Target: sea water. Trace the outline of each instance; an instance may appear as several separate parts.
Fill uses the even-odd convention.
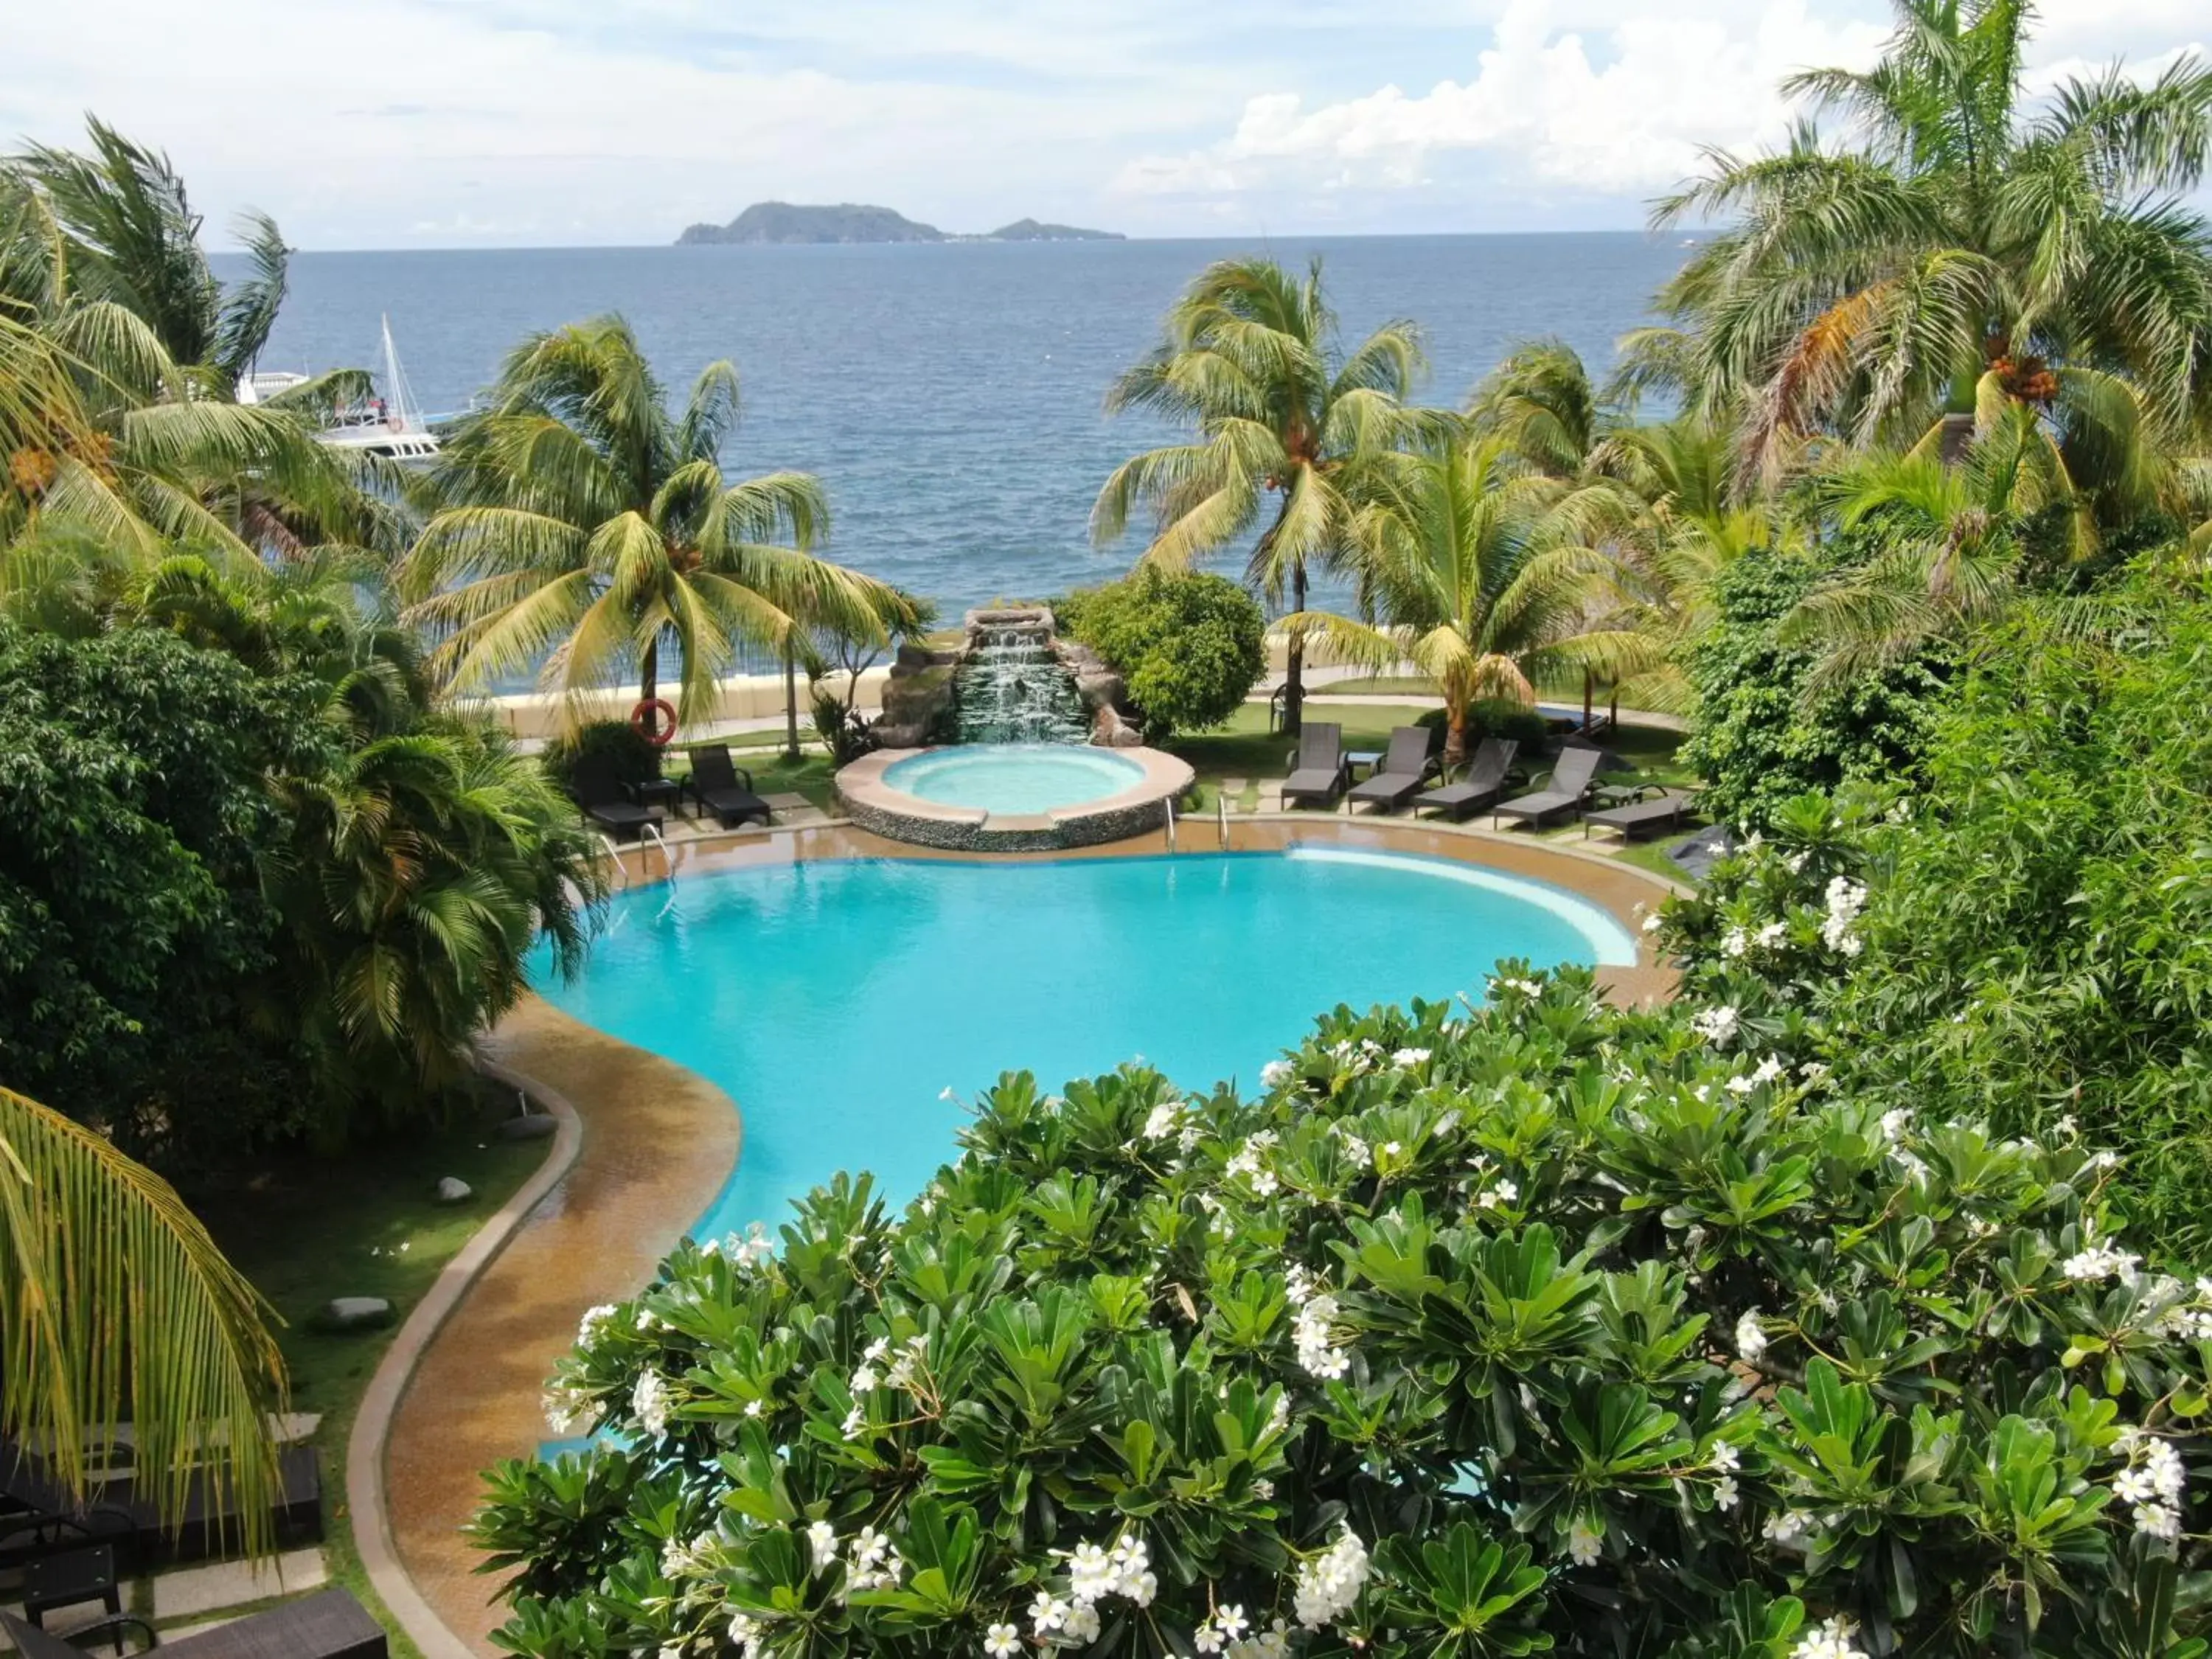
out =
[[[1598,234],[1212,241],[301,253],[262,369],[309,371],[349,364],[381,370],[380,318],[386,314],[418,404],[432,413],[464,408],[526,333],[609,311],[628,318],[674,397],[716,357],[733,359],[743,378],[745,417],[723,453],[733,476],[794,467],[820,476],[832,501],[835,556],[957,611],[994,599],[1047,596],[1120,574],[1142,544],[1138,533],[1102,551],[1091,546],[1087,518],[1101,485],[1127,456],[1171,436],[1158,420],[1103,413],[1108,387],[1157,340],[1159,319],[1181,289],[1212,259],[1266,253],[1296,269],[1318,253],[1347,343],[1392,318],[1422,325],[1432,367],[1419,395],[1453,406],[1516,342],[1556,335],[1605,369],[1619,335],[1644,321],[1649,299],[1686,257],[1679,238]]]

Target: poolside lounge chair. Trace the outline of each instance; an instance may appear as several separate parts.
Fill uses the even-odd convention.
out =
[[[726,744],[703,745],[691,751],[692,769],[688,785],[702,811],[712,811],[725,829],[732,828],[755,817],[765,826],[772,821],[769,803],[754,792],[752,775],[734,764]]]
[[[1695,808],[1693,796],[1646,784],[1618,793],[1626,798],[1583,813],[1586,840],[1593,826],[1618,829],[1625,841],[1633,841],[1641,830],[1674,828]]]
[[[1387,811],[1399,811],[1427,779],[1438,770],[1438,763],[1430,750],[1437,735],[1431,728],[1409,725],[1393,729],[1385,758],[1370,776],[1351,790],[1349,799],[1353,806],[1364,802]]]
[[[1328,722],[1306,722],[1301,729],[1299,747],[1292,757],[1293,769],[1285,781],[1281,793],[1285,806],[1303,803],[1332,806],[1349,784],[1350,767],[1342,750],[1340,725]]]
[[[1412,803],[1416,815],[1425,808],[1445,812],[1455,822],[1474,811],[1492,805],[1503,797],[1519,744],[1516,739],[1485,738],[1480,743],[1463,780],[1417,795]]]
[[[388,1640],[383,1628],[348,1590],[332,1589],[173,1640],[161,1640],[144,1620],[125,1615],[73,1632],[74,1641],[119,1639],[121,1627],[137,1626],[163,1654],[179,1659],[388,1659]],[[0,1626],[22,1659],[84,1659],[72,1641],[30,1624],[9,1612],[0,1611]]]
[[[639,840],[646,825],[662,822],[661,809],[643,807],[632,799],[611,765],[601,757],[586,756],[579,761],[571,776],[569,790],[586,821],[601,828],[617,840]]]
[[[1492,806],[1493,825],[1500,817],[1524,820],[1539,829],[1550,816],[1579,808],[1588,796],[1596,771],[1607,758],[1604,751],[1590,747],[1564,748],[1546,787]]]
[[[224,1482],[201,1473],[191,1481],[183,1510],[167,1523],[133,1475],[114,1475],[93,1484],[81,1502],[59,1483],[42,1458],[10,1442],[0,1441],[0,1564],[89,1543],[109,1543],[131,1561],[198,1559],[236,1547],[240,1521],[235,1492]],[[322,1488],[319,1463],[312,1447],[295,1444],[278,1450],[283,1495],[271,1516],[278,1540],[289,1544],[318,1541],[323,1535]]]

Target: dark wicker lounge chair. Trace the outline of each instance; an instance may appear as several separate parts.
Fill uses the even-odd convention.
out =
[[[1593,826],[1619,830],[1625,841],[1633,841],[1639,831],[1650,829],[1672,829],[1695,809],[1692,796],[1668,790],[1655,785],[1644,785],[1618,792],[1602,790],[1601,794],[1621,796],[1610,804],[1584,811],[1585,840]]]
[[[1480,743],[1463,780],[1416,795],[1412,804],[1416,815],[1425,808],[1447,813],[1455,822],[1477,811],[1492,806],[1504,796],[1519,745],[1515,739],[1486,738]]]
[[[763,826],[772,822],[770,805],[755,792],[750,774],[735,765],[726,745],[719,744],[702,746],[693,750],[689,787],[702,811],[712,811],[726,830],[756,817]]]
[[[1348,786],[1350,769],[1343,752],[1340,725],[1328,722],[1306,722],[1301,729],[1299,747],[1292,757],[1293,769],[1282,785],[1283,805],[1315,804],[1331,807]]]
[[[141,1628],[162,1655],[179,1659],[388,1659],[388,1642],[385,1631],[349,1592],[332,1589],[172,1641],[161,1641],[144,1621],[127,1615],[73,1632],[74,1642],[110,1639],[128,1626]],[[0,1625],[22,1659],[84,1659],[77,1645],[1,1610]]]
[[[1403,809],[1410,797],[1440,768],[1431,750],[1437,734],[1431,728],[1411,726],[1394,728],[1385,757],[1374,773],[1351,790],[1349,799],[1355,806],[1362,802],[1392,813]]]
[[[1543,788],[1492,806],[1493,824],[1500,817],[1526,821],[1539,828],[1550,816],[1578,809],[1589,795],[1596,771],[1607,757],[1604,751],[1594,748],[1571,747],[1563,750],[1551,776]]]
[[[191,1481],[182,1512],[167,1525],[131,1476],[114,1476],[98,1483],[80,1503],[52,1475],[42,1459],[11,1443],[0,1442],[0,1563],[91,1543],[111,1543],[131,1564],[200,1559],[236,1547],[240,1516],[229,1484],[201,1474]],[[312,1447],[294,1444],[279,1449],[283,1497],[271,1516],[278,1541],[289,1545],[317,1542],[323,1537],[322,1486],[318,1461]]]
[[[586,821],[600,828],[617,840],[639,840],[646,825],[662,822],[661,809],[641,806],[630,795],[611,766],[601,757],[587,756],[580,760],[571,775],[570,792]]]

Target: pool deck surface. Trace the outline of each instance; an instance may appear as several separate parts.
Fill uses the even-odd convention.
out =
[[[506,1615],[460,1530],[483,1500],[482,1474],[502,1459],[528,1455],[545,1437],[541,1392],[587,1307],[635,1294],[694,1218],[705,1212],[736,1165],[742,1137],[738,1108],[724,1091],[676,1064],[605,1035],[532,996],[501,1023],[484,1046],[500,1075],[526,1082],[563,1115],[574,1154],[534,1196],[526,1190],[507,1230],[496,1218],[439,1287],[449,1300],[411,1316],[371,1386],[393,1403],[379,1444],[381,1413],[364,1410],[349,1455],[349,1486],[377,1588],[428,1659],[497,1654],[489,1638]],[[1571,888],[1613,914],[1638,942],[1639,965],[1598,970],[1606,996],[1626,1006],[1671,996],[1673,972],[1653,963],[1638,926],[1642,912],[1667,895],[1667,884],[1613,860],[1510,835],[1388,818],[1282,813],[1229,819],[1226,851],[1274,851],[1299,842],[1452,859]],[[675,879],[720,869],[850,856],[977,858],[884,840],[842,824],[682,841],[672,850]],[[1157,833],[1101,847],[980,857],[1024,860],[1159,854],[1163,838]],[[1181,826],[1182,845],[1192,854],[1224,849],[1218,825],[1200,818]],[[663,875],[661,854],[626,854],[623,879],[643,884]]]

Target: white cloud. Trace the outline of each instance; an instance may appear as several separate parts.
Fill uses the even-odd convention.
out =
[[[1817,20],[1799,0],[1776,0],[1744,27],[1715,15],[1711,5],[1644,7],[1604,31],[1605,51],[1594,55],[1583,33],[1556,27],[1548,0],[1511,0],[1467,82],[1443,82],[1419,97],[1390,85],[1366,96],[1310,108],[1296,92],[1253,96],[1229,137],[1197,150],[1134,161],[1120,173],[1116,186],[1133,194],[1219,195],[1301,177],[1324,188],[1352,183],[1407,188],[1426,183],[1433,159],[1455,152],[1477,152],[1535,182],[1600,196],[1638,196],[1676,181],[1692,168],[1704,145],[1744,148],[1781,137],[1790,114],[1776,85],[1789,70],[1813,64],[1863,64],[1872,60],[1885,31],[1878,24]]]

